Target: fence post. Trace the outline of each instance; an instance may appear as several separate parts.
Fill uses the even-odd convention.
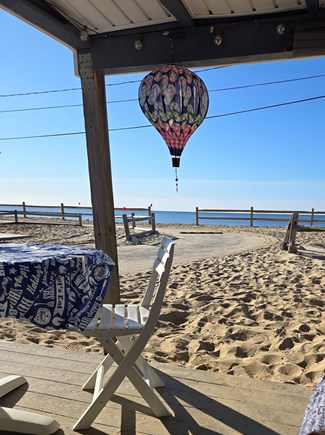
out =
[[[23,215],[25,219],[26,217],[26,206],[25,202],[22,202],[23,211]]]
[[[152,205],[149,205],[148,208],[148,216],[151,216],[151,211]]]
[[[131,213],[132,225],[133,230],[134,229],[136,225],[135,220],[134,218],[135,214],[134,212]]]
[[[18,215],[17,210],[14,210],[15,223],[18,224]]]
[[[65,216],[64,205],[65,204],[61,203],[61,209],[62,219],[65,220]]]
[[[126,238],[129,241],[131,241],[130,229],[129,228],[128,218],[126,214],[124,214],[122,215],[124,226]]]
[[[253,207],[251,207],[250,210],[250,227],[253,227]]]
[[[297,253],[297,248],[295,243],[297,230],[297,226],[299,221],[299,213],[297,212],[293,212],[291,219],[291,225],[289,224],[290,227],[289,232],[288,251],[290,253]]]
[[[197,206],[196,209],[196,226],[199,226],[199,214],[198,216],[199,210]]]
[[[311,226],[313,226],[314,220],[314,208],[312,208],[311,213]]]
[[[151,213],[151,221],[152,231],[155,232],[156,230],[155,214],[156,213]]]
[[[82,215],[80,212],[79,217],[79,225],[82,226]]]

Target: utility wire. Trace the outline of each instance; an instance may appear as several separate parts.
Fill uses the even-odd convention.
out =
[[[312,101],[319,100],[325,98],[325,95],[303,99],[289,102],[281,103],[249,109],[222,114],[216,115],[211,115],[206,117],[205,119],[211,119],[242,114],[247,113],[280,107]],[[85,130],[81,132],[60,133],[52,134],[41,135],[27,136],[11,137],[5,138],[0,138],[0,141],[19,140],[24,139],[28,139],[43,138],[64,136],[81,135],[85,134]],[[118,128],[108,129],[108,132],[122,131],[129,130],[139,129],[153,127],[150,123],[149,125],[145,125],[126,127],[122,127]]]
[[[310,76],[299,78],[289,79],[278,81],[271,82],[267,83],[246,85],[242,86],[213,90],[208,91],[211,92],[219,92],[225,90],[232,90],[244,88],[248,87],[261,86],[269,84],[275,84],[291,82],[303,80],[307,80],[311,79],[320,78],[325,76],[325,74]],[[74,91],[79,91],[82,89],[79,87],[77,88],[70,88],[53,90],[37,91],[24,93],[4,94],[0,94],[0,98],[5,98],[21,96],[39,95],[41,94],[56,93]],[[107,87],[111,87],[123,85],[136,83],[140,83],[142,80],[135,80],[131,81],[127,81],[109,84],[104,85]],[[222,67],[215,67],[213,68],[209,68],[200,71],[207,71],[213,69],[220,68]]]
[[[6,94],[0,94],[0,98],[14,97],[19,96],[26,96],[43,94],[52,93],[56,93],[74,91],[81,90],[81,86],[77,88],[70,88],[53,90],[37,91],[24,93]],[[129,80],[131,81],[127,81],[121,82],[108,84],[104,85],[107,87],[111,87],[123,85],[137,83],[139,83],[143,80]],[[208,68],[201,70],[196,71],[198,72],[203,72],[216,69],[224,68],[226,67],[210,67],[212,68]]]
[[[218,89],[208,90],[209,93],[236,90],[255,87],[272,85],[298,81],[318,78],[325,77],[325,73],[320,75],[291,79],[283,80],[268,82],[252,84],[238,86],[234,87],[222,88]],[[41,107],[31,108],[14,109],[4,110],[0,110],[0,113],[8,113],[19,112],[32,111],[43,110],[56,109],[78,107],[82,107],[82,104],[72,104],[68,105],[48,106]],[[131,99],[127,99],[107,101],[106,104],[110,104],[132,102],[137,102],[139,98],[135,98]]]
[[[8,113],[19,112],[36,111],[41,110],[58,109],[63,108],[80,107],[83,105],[81,104],[70,104],[72,105],[67,105],[49,106],[43,107],[27,108],[17,109],[1,110],[0,113]]]

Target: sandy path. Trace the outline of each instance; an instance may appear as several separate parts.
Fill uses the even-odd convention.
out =
[[[240,252],[253,250],[264,246],[270,243],[270,238],[259,236],[244,234],[230,234],[217,230],[202,230],[194,229],[190,230],[159,226],[159,231],[171,237],[175,242],[175,246],[174,265],[179,265],[190,261],[205,260],[208,258],[215,258],[224,255],[235,254]],[[151,245],[138,245],[118,246],[119,268],[120,274],[143,272],[151,268],[153,260],[156,254],[158,243]]]

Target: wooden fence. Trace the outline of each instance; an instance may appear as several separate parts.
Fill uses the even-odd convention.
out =
[[[261,210],[250,207],[250,209],[243,210],[233,209],[200,209],[196,206],[196,226],[200,225],[200,221],[207,220],[227,220],[246,221],[250,227],[254,227],[254,222],[281,222],[288,223],[290,217],[294,211],[282,210]],[[308,219],[299,218],[299,222],[306,222],[312,226],[316,223],[321,223],[325,224],[325,219],[319,219],[316,215],[325,215],[325,211],[315,211],[313,207],[311,210],[304,210],[297,213],[307,215]],[[288,215],[283,217],[276,217],[262,216],[265,215]],[[228,212],[230,214],[238,214],[238,216],[227,216]],[[222,214],[225,216],[216,216],[216,214]],[[247,215],[248,216],[240,216],[239,213]]]
[[[0,216],[7,216],[12,217],[15,223],[19,223],[19,216],[26,218],[30,217],[59,218],[70,223],[76,223],[82,227],[83,217],[92,216],[92,207],[74,206],[66,205],[62,203],[58,206],[49,206],[33,205],[23,202],[20,204],[0,204]],[[149,217],[151,214],[151,206],[144,208],[131,208],[129,210],[146,212]],[[115,212],[127,210],[123,207],[121,208],[115,208]],[[122,219],[122,214],[116,214],[115,219]],[[47,211],[50,209],[55,211]],[[74,213],[70,211],[74,209]]]
[[[300,225],[297,223],[300,221],[299,216],[299,212],[295,211],[292,215],[288,223],[288,225],[284,240],[285,241],[281,244],[281,248],[288,251],[290,253],[298,253],[298,248],[296,244],[296,238],[297,232],[325,232],[325,227],[320,227]]]
[[[132,236],[136,236],[138,234],[133,234],[131,235],[129,223],[131,222],[132,229],[135,230],[136,226],[136,222],[140,222],[147,221],[150,223],[151,227],[150,231],[155,232],[156,230],[155,213],[151,213],[151,215],[145,216],[136,216],[135,213],[131,213],[131,215],[124,214],[122,215],[124,226],[126,238],[126,240],[131,241],[132,241]],[[141,231],[137,233],[140,234],[148,231],[141,228]]]

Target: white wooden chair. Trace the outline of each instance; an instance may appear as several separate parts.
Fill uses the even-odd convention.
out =
[[[11,409],[13,408],[0,407],[0,431],[38,435],[51,435],[59,429],[59,425],[56,420],[47,416],[21,410]],[[27,382],[25,378],[21,376],[11,375],[0,380],[0,398]]]
[[[157,417],[163,417],[171,414],[153,389],[164,385],[154,370],[141,355],[156,326],[161,310],[173,258],[174,243],[164,235],[156,258],[153,264],[153,269],[147,290],[140,305],[103,305],[98,316],[90,324],[83,333],[89,337],[95,337],[100,341],[107,353],[104,359],[84,385],[83,390],[94,389],[92,402],[74,426],[73,430],[81,430],[89,428],[92,423],[112,396],[125,377],[127,376],[137,390],[147,402]],[[117,366],[105,384],[104,375],[112,365],[114,361]]]

